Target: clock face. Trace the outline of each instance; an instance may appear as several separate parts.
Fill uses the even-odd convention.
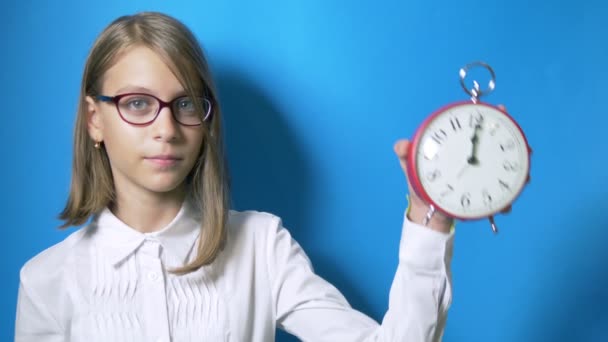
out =
[[[475,219],[489,216],[506,208],[517,197],[527,181],[529,172],[529,148],[522,132],[512,119],[497,108],[484,104],[462,103],[443,109],[434,116],[422,132],[417,141],[414,159],[415,171],[418,176],[418,183],[437,208],[454,217],[462,219]]]

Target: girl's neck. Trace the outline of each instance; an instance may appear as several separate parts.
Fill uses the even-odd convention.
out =
[[[136,230],[143,233],[158,231],[167,225],[173,220],[180,210],[186,195],[183,185],[180,187],[167,193],[161,193],[139,192],[135,191],[127,193],[116,191],[116,201],[109,207],[113,214],[126,224]]]

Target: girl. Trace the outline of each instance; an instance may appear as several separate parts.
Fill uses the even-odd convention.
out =
[[[85,65],[76,124],[72,181],[69,197],[61,215],[65,227],[84,224],[91,218],[89,224],[27,262],[21,271],[16,324],[16,341],[273,341],[277,326],[306,341],[436,341],[441,339],[451,298],[449,271],[453,234],[449,232],[452,221],[438,213],[423,227],[422,223],[428,208],[411,190],[410,206],[404,220],[398,267],[391,290],[388,310],[381,324],[352,309],[337,289],[314,273],[308,258],[274,214],[228,210],[229,192],[222,140],[221,111],[205,57],[193,34],[181,22],[160,13],[142,13],[119,18],[107,27],[96,40]],[[402,139],[394,146],[404,171],[408,142]]]

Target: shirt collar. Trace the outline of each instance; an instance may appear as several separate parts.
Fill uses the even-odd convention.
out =
[[[199,212],[187,198],[183,203],[177,215],[169,224],[158,231],[151,233],[142,233],[127,225],[117,217],[107,208],[95,217],[93,222],[97,229],[96,235],[98,243],[113,265],[119,264],[132,254],[147,240],[154,240],[159,242],[164,252],[179,264],[171,266],[183,266],[186,262],[189,254],[199,235],[201,226]]]

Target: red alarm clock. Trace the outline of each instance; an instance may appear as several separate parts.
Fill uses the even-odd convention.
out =
[[[460,69],[460,82],[464,90],[471,96],[471,100],[449,104],[437,110],[426,119],[416,131],[409,148],[408,159],[408,173],[412,187],[417,194],[431,206],[425,224],[436,210],[450,217],[461,220],[476,220],[486,218],[490,220],[493,231],[498,232],[494,220],[494,215],[510,207],[520,194],[530,178],[530,159],[531,151],[524,133],[519,124],[502,108],[478,101],[479,97],[492,91],[495,86],[495,73],[488,64],[481,62],[474,62]],[[472,89],[468,89],[465,84],[466,73],[471,67],[485,67],[491,73],[491,79],[487,90],[481,91],[476,80]]]

